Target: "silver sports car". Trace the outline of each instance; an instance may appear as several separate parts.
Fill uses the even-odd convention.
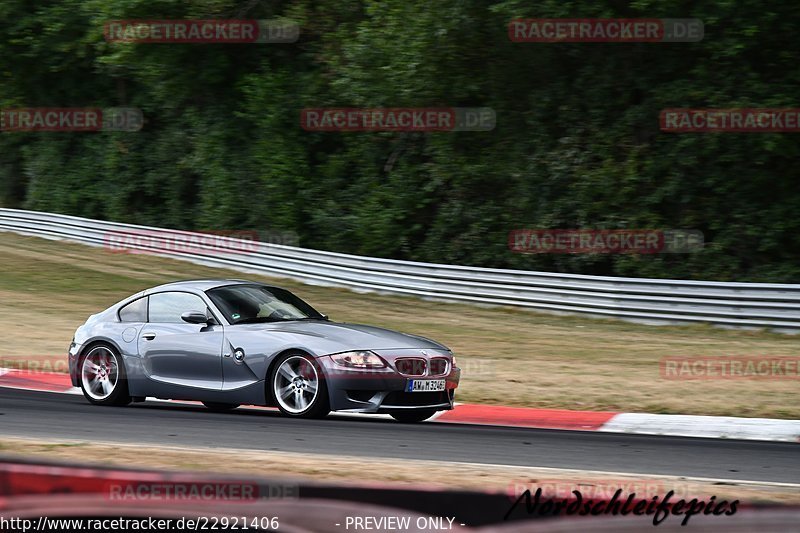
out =
[[[89,402],[100,405],[121,405],[144,401],[146,397],[202,401],[210,410],[230,410],[242,405],[276,406],[287,415],[298,417],[322,417],[332,410],[365,413],[387,413],[402,422],[419,422],[439,411],[452,409],[460,372],[450,349],[426,338],[375,327],[333,322],[289,291],[277,287],[241,280],[197,280],[171,283],[140,292],[91,317],[77,329],[69,350],[69,366],[73,386],[80,387]]]

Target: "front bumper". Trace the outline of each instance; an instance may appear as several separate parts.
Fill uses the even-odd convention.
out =
[[[324,369],[330,400],[331,410],[364,413],[388,413],[411,410],[431,410],[440,411],[453,409],[456,389],[459,384],[461,371],[458,367],[452,368],[448,374],[440,376],[405,376],[392,369],[376,371],[349,370],[335,364],[327,356],[319,359]],[[438,392],[404,392],[409,379],[445,379],[445,390]]]

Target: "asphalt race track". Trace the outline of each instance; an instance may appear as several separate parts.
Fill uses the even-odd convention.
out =
[[[217,448],[223,455],[226,449],[276,450],[338,455],[405,458],[491,464],[582,469],[623,473],[658,474],[736,480],[796,483],[800,480],[800,445],[792,443],[762,442],[635,435],[429,423],[406,425],[386,420],[331,416],[321,420],[289,420],[275,412],[259,410],[239,410],[224,414],[212,413],[204,408],[163,402],[150,402],[119,408],[90,406],[81,396],[0,388],[0,436],[24,437]]]

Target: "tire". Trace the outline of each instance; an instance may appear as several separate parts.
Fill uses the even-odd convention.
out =
[[[330,411],[327,386],[321,366],[310,356],[301,352],[293,352],[284,355],[275,364],[269,380],[269,389],[275,404],[283,414],[293,417],[302,418],[320,418],[326,416]]]
[[[434,415],[437,412],[433,410],[410,410],[408,411],[401,411],[390,413],[393,418],[398,421],[404,423],[417,423],[428,419]]]
[[[97,344],[89,349],[81,358],[78,368],[80,387],[86,399],[94,405],[115,406],[124,406],[131,402],[127,384],[127,378],[123,360],[119,353],[111,346],[104,344]]]
[[[233,410],[239,407],[239,404],[232,404],[213,402],[202,402],[205,407],[214,412],[225,412]]]

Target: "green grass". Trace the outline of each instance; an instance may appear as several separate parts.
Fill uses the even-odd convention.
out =
[[[263,280],[289,288],[337,321],[372,324],[431,337],[453,348],[464,371],[458,401],[532,407],[790,418],[800,418],[797,380],[738,380],[678,381],[661,379],[658,362],[665,356],[797,356],[798,338],[761,331],[734,331],[705,326],[648,326],[613,320],[536,313],[514,308],[490,308],[374,294],[359,294],[343,289],[300,284],[292,281],[245,274],[146,255],[114,254],[100,248],[0,233],[0,320],[12,326],[0,352],[0,365],[11,366],[25,365],[27,361],[62,361],[75,328],[90,315],[137,291],[163,282],[202,277],[244,277]]]

